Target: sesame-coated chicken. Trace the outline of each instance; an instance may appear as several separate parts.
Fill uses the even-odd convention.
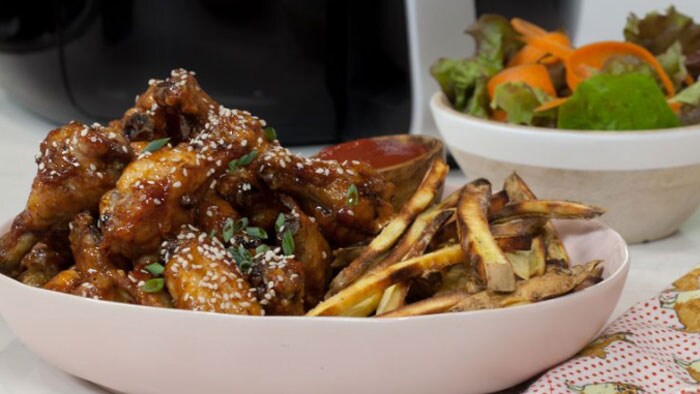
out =
[[[38,171],[26,209],[16,218],[10,231],[0,239],[0,271],[29,285],[90,298],[143,305],[243,315],[301,315],[316,305],[326,291],[331,271],[332,248],[365,242],[380,231],[394,211],[390,203],[393,186],[368,165],[354,161],[341,163],[300,157],[281,147],[274,131],[262,120],[245,111],[228,109],[218,104],[201,89],[193,73],[179,69],[164,80],[153,80],[123,117],[105,126],[70,123],[49,133],[37,158]]]
[[[179,232],[175,238],[164,245],[165,275],[167,288],[172,296],[176,307],[180,309],[184,309],[244,315],[261,315],[263,310],[255,298],[247,281],[218,239],[210,237],[205,233],[191,226],[185,225]]]
[[[106,194],[100,206],[102,229],[111,252],[133,258],[156,251],[162,240],[172,235],[184,224],[192,223],[194,219],[194,208],[208,188],[215,188],[218,177],[228,168],[229,162],[251,152],[263,149],[268,144],[262,137],[262,123],[248,113],[219,107],[212,111],[205,128],[194,137],[173,147],[166,146],[155,151],[143,153],[124,170],[115,190]]]
[[[0,239],[0,272],[16,276],[19,272],[20,260],[40,238],[42,233],[55,226],[64,227],[78,213],[85,210],[96,212],[101,197],[104,193],[113,188],[124,167],[133,157],[128,143],[121,131],[117,121],[104,128],[100,125],[86,126],[77,122],[72,122],[50,132],[42,143],[37,157],[38,169],[25,210],[15,218],[11,230]]]
[[[374,169],[363,163],[357,161],[340,163],[333,161],[307,158],[292,154],[280,145],[275,145],[264,154],[258,171],[261,179],[273,191],[286,193],[296,199],[307,214],[315,218],[325,236],[333,246],[348,246],[362,241],[378,233],[394,212],[390,202],[394,186],[385,180]],[[357,192],[354,196],[350,193],[354,188]]]
[[[137,97],[135,105],[124,114],[123,119],[125,133],[133,141],[149,141],[162,138],[170,138],[173,145],[186,140],[203,128],[204,124],[208,121],[209,112],[214,108],[218,108],[218,104],[201,89],[192,72],[188,72],[182,69],[172,70],[170,78],[163,80],[150,80],[148,89],[142,94]]]

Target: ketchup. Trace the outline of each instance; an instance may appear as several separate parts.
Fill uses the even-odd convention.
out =
[[[400,141],[390,138],[385,139],[360,139],[347,142],[324,148],[316,154],[316,157],[326,160],[335,160],[339,162],[355,160],[362,161],[378,169],[388,167],[399,164],[424,154],[428,151],[427,147],[421,144],[411,141]]]

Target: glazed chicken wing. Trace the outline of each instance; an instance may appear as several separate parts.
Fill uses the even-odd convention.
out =
[[[259,176],[271,190],[288,194],[295,198],[306,212],[317,220],[324,235],[335,246],[346,246],[360,242],[377,233],[394,212],[390,202],[393,189],[393,185],[380,176],[374,169],[361,162],[341,162],[310,159],[291,154],[288,150],[278,145],[273,145],[264,155],[259,168]],[[355,188],[357,193],[352,193]]]
[[[297,260],[281,255],[279,247],[259,254],[255,258],[248,275],[249,282],[253,287],[255,296],[265,310],[268,315],[304,315],[304,280],[302,266]]]
[[[230,314],[261,315],[263,311],[245,278],[219,241],[191,226],[182,226],[175,239],[165,245],[164,256],[166,263],[165,277],[167,287],[174,300],[176,307],[182,309],[216,312]]]
[[[25,210],[14,220],[11,231],[0,239],[0,271],[15,276],[19,273],[20,260],[38,240],[42,233],[55,226],[64,226],[78,213],[85,210],[96,212],[100,197],[114,186],[124,167],[133,157],[127,141],[121,131],[118,122],[114,122],[105,128],[97,124],[89,127],[73,121],[67,125],[51,131],[41,145],[40,152],[37,157],[38,169]]]
[[[72,264],[73,258],[68,239],[68,229],[61,228],[52,230],[46,233],[21,260],[20,273],[18,280],[31,286],[38,287],[44,286],[48,281],[62,270]]]
[[[171,77],[165,80],[150,80],[148,89],[136,99],[135,106],[127,111],[123,118],[124,130],[132,141],[149,141],[162,138],[170,138],[172,143],[176,144],[182,141],[189,139],[201,129],[208,120],[209,112],[217,108],[218,104],[207,94],[200,87],[192,72],[180,69],[171,71]]]
[[[327,287],[331,272],[330,262],[331,258],[331,249],[328,243],[319,230],[317,223],[305,214],[291,197],[284,195],[280,199],[288,210],[283,227],[278,230],[278,237],[286,230],[291,230],[295,246],[294,257],[301,263],[304,276],[304,305],[307,310],[317,305],[322,299]]]
[[[166,146],[152,153],[148,152],[141,155],[125,169],[114,190],[105,195],[100,206],[102,229],[111,252],[133,258],[156,251],[163,239],[177,231],[181,225],[194,222],[194,208],[208,188],[215,188],[217,179],[228,166],[229,162],[251,152],[264,150],[267,143],[262,137],[262,123],[247,112],[232,110],[221,107],[209,114],[209,120],[205,128],[195,137],[174,147]]]

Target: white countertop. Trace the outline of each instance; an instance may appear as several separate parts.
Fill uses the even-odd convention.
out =
[[[33,115],[11,101],[0,90],[0,189],[0,220],[5,221],[12,217],[22,209],[29,191],[35,168],[33,156],[38,149],[38,143],[53,125]],[[659,241],[630,247],[632,263],[627,283],[614,317],[637,302],[652,297],[678,277],[700,263],[700,214],[696,212],[675,236]],[[18,341],[0,316],[0,394],[68,394],[101,393],[105,391],[93,385],[67,375],[35,356]],[[456,182],[465,181],[460,171],[453,171],[449,178]],[[297,151],[307,152],[311,149],[297,149]]]

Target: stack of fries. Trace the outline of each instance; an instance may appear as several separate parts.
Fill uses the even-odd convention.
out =
[[[522,179],[515,172],[507,178],[502,191],[493,194],[491,184],[485,179],[476,179],[437,203],[449,166],[437,159],[430,167],[417,191],[402,209],[367,246],[337,251],[334,266],[343,268],[333,280],[325,300],[308,312],[308,316],[357,316],[396,317],[499,308],[536,302],[583,289],[602,280],[603,261],[597,260],[580,265],[570,265],[569,257],[550,219],[591,219],[604,213],[604,209],[566,201],[538,200]]]

